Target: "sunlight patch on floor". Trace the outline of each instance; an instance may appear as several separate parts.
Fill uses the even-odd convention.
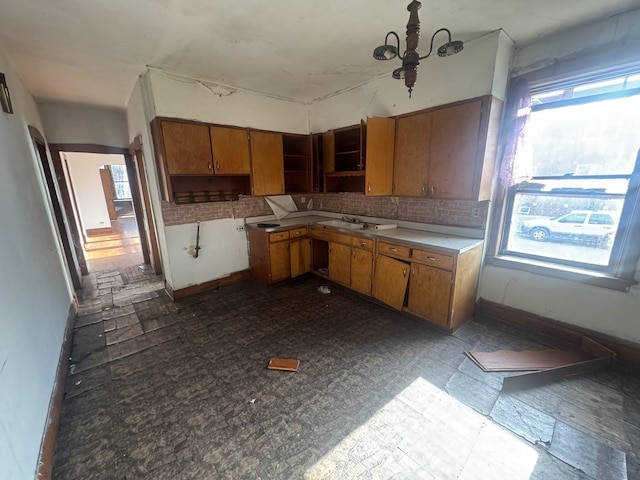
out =
[[[366,477],[384,479],[399,475],[403,478],[428,479],[440,479],[526,480],[530,478],[538,459],[538,453],[535,447],[494,423],[490,420],[431,384],[422,378],[418,378],[335,447],[305,473],[304,479],[344,479]]]

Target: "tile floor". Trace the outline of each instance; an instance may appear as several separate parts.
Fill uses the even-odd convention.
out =
[[[481,372],[462,352],[471,348],[538,348],[558,344],[554,339],[526,332],[488,318],[478,318],[451,337],[333,285],[328,296],[316,291],[322,280],[312,276],[270,287],[247,281],[172,303],[162,290],[162,279],[141,268],[135,267],[89,275],[81,299],[55,457],[54,478],[59,479],[465,479],[640,479],[640,374],[637,368],[619,363],[609,370],[507,395],[499,393],[503,374]],[[298,358],[301,363],[297,373],[266,370],[270,357]]]

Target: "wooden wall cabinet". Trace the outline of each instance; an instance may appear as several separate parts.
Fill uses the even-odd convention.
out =
[[[256,196],[267,195],[279,195],[284,193],[284,174],[283,151],[283,143],[282,134],[273,132],[251,131],[251,172],[252,194]]]
[[[359,192],[368,195],[392,195],[393,162],[395,129],[395,119],[388,118],[369,117],[367,125],[363,122],[359,125],[329,131],[323,135],[323,148],[325,184],[325,192]]]
[[[393,193],[399,196],[424,196],[433,198],[469,200],[489,200],[495,162],[495,156],[503,102],[489,96],[481,98],[463,101],[413,114],[404,115],[396,119],[396,132]]]
[[[251,169],[249,145],[249,132],[245,129],[228,127],[210,126],[210,136],[211,148],[213,156],[215,174],[238,175],[247,175],[251,173]]]
[[[312,153],[312,137],[309,135],[302,135],[282,134],[283,152],[284,176],[284,192],[288,194],[293,193],[310,193],[312,189],[313,174],[311,157]]]
[[[198,191],[200,197],[206,197],[209,192],[232,192],[236,194],[250,194],[249,146],[246,129],[212,127],[207,124],[162,118],[156,118],[151,123],[158,172],[163,199],[167,201],[174,201],[174,195]]]

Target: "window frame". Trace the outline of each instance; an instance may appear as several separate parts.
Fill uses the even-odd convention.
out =
[[[486,264],[516,269],[618,290],[628,291],[629,287],[638,283],[634,278],[640,258],[640,150],[639,148],[631,174],[599,175],[544,176],[532,177],[531,181],[578,179],[628,179],[628,184],[614,242],[612,246],[608,265],[601,266],[510,251],[506,248],[511,220],[514,213],[514,201],[520,185],[515,185],[503,190],[497,203],[498,209],[497,219],[492,224],[494,230],[492,250],[494,254],[487,257]],[[629,89],[559,100],[549,103],[531,105],[531,112],[640,95],[640,88]],[[549,91],[572,88],[565,80],[556,86],[547,83],[541,88],[531,88],[532,95]],[[609,77],[629,76],[628,72],[613,73]],[[574,86],[591,83],[583,77]],[[548,192],[549,195],[562,196],[560,192]],[[572,197],[581,196],[575,193],[567,194]],[[588,198],[594,198],[594,194],[585,194]]]

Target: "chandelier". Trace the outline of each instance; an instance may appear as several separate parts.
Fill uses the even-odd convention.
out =
[[[440,28],[432,35],[429,53],[421,57],[417,51],[420,34],[420,21],[418,15],[418,11],[421,7],[421,1],[414,0],[406,7],[410,13],[406,33],[406,49],[403,55],[400,55],[400,42],[398,34],[393,31],[386,34],[384,45],[374,48],[373,57],[377,60],[390,60],[398,56],[402,62],[402,66],[394,70],[392,74],[393,78],[398,79],[404,79],[405,85],[408,89],[410,98],[417,79],[417,71],[420,61],[426,59],[432,54],[434,41],[437,34],[444,32],[448,35],[448,41],[437,49],[438,56],[442,57],[454,55],[462,50],[464,46],[463,41],[452,41],[451,36],[451,32],[446,28]],[[389,44],[388,40],[390,36],[395,37],[396,45]]]

